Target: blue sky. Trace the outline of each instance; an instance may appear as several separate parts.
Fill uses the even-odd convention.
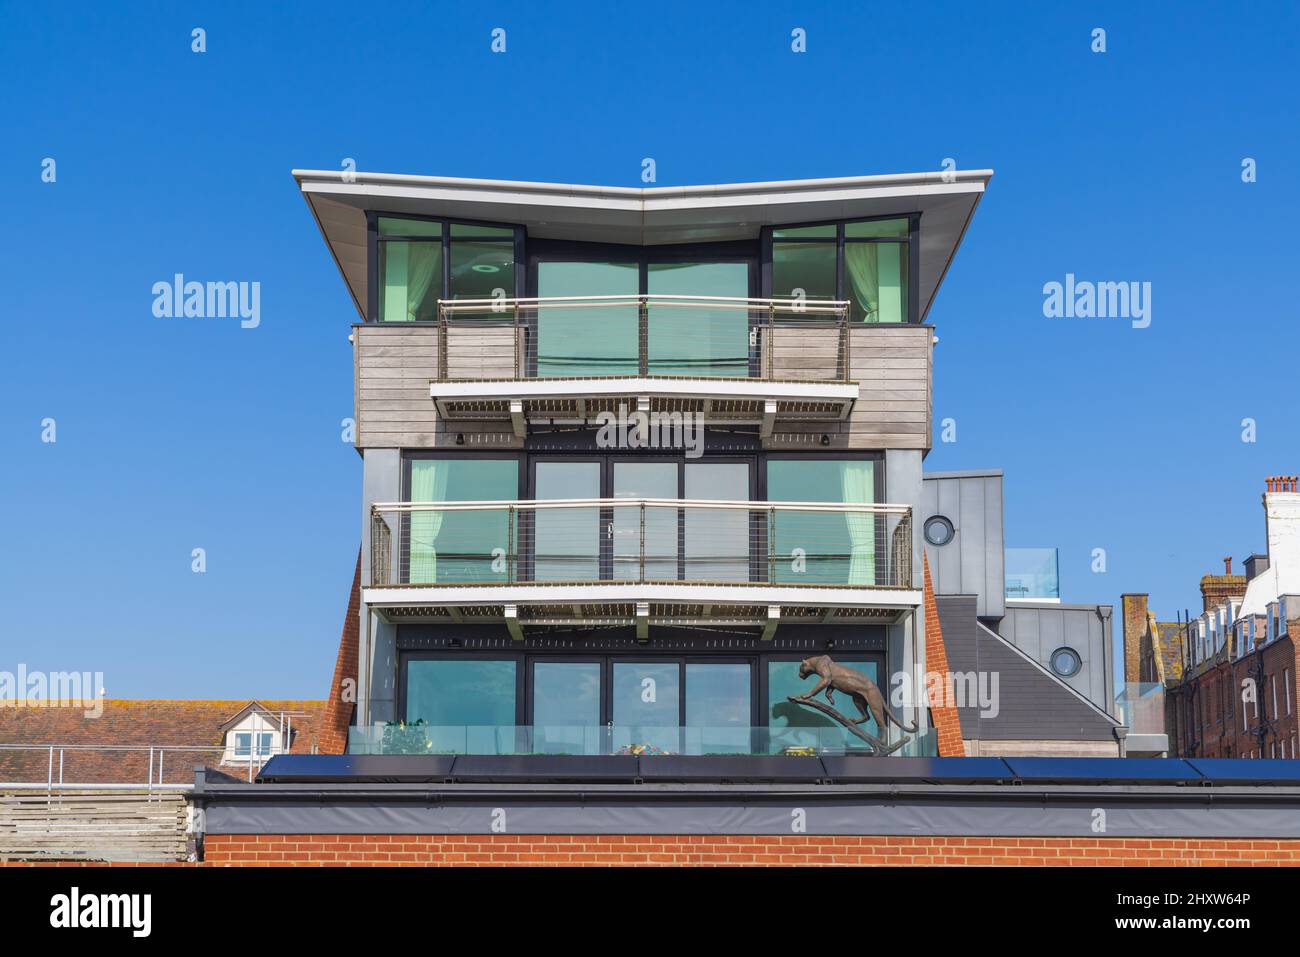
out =
[[[352,404],[349,297],[288,172],[295,167],[336,169],[349,156],[364,170],[638,186],[643,157],[656,159],[658,186],[937,170],[945,159],[997,172],[936,303],[936,417],[957,420],[957,442],[935,445],[927,469],[1005,468],[1008,544],[1059,546],[1065,598],[1117,604],[1122,591],[1149,591],[1162,616],[1196,603],[1198,576],[1261,547],[1263,476],[1300,471],[1300,426],[1294,418],[1296,323],[1292,221],[1300,203],[1296,4],[741,4],[663,3],[617,11],[607,4],[18,4],[0,4],[0,79],[5,105],[3,276],[7,317],[0,395],[0,669],[102,670],[110,696],[323,697],[328,685],[360,531],[360,458],[338,435]],[[153,317],[151,287],[179,272],[195,278],[261,282],[261,325]],[[1045,319],[1042,286],[1069,273],[1090,280],[1151,282],[1152,325],[1139,331],[1122,319]],[[807,30],[807,54],[790,52],[793,28]],[[191,573],[191,549],[206,549],[207,573]],[[489,51],[493,28],[506,29],[507,53]],[[207,52],[191,53],[192,28],[206,29]],[[1258,161],[1258,182],[1241,182],[1244,157]],[[1106,574],[1090,571],[1092,549],[1106,549]],[[1105,54],[1089,50],[1094,27],[1107,30]],[[57,443],[41,442],[44,418],[57,420]],[[1257,420],[1257,441],[1240,441],[1245,417]],[[56,182],[41,182],[43,158],[56,160]]]

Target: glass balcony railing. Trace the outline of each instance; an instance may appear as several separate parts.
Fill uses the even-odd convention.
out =
[[[913,588],[911,514],[907,505],[739,502],[620,498],[616,499],[375,504],[372,508],[370,586],[622,582],[645,583],[765,583],[773,585]]]
[[[437,380],[526,379],[657,376],[664,377],[849,381],[849,303],[835,300],[775,299],[674,295],[610,295],[513,299],[440,300]]]
[[[1055,548],[1006,548],[1005,553],[1005,595],[1006,599],[1039,600],[1059,600],[1058,554]]]
[[[1159,682],[1143,683],[1131,682],[1123,685],[1115,700],[1115,715],[1133,734],[1165,734],[1165,687]]]
[[[826,755],[867,754],[871,752],[860,740],[839,727],[776,727],[548,726],[504,725],[456,726],[402,725],[396,724],[349,728],[349,754],[430,755],[689,755]],[[937,735],[933,729],[914,735],[891,756],[921,757],[937,755]]]

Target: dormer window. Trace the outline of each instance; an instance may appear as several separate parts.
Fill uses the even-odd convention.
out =
[[[253,701],[222,726],[224,752],[221,764],[250,764],[259,766],[275,755],[287,752],[290,748],[292,734],[291,723],[287,717],[278,713],[274,713]]]

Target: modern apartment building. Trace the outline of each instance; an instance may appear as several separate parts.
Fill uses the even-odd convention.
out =
[[[988,669],[993,661],[1023,670],[1021,715],[963,720],[947,753],[962,753],[962,742],[1015,739],[1021,752],[1040,740],[1092,740],[1114,755],[1108,610],[1058,605],[1054,551],[1046,594],[1041,553],[1006,601],[1000,473],[924,475],[932,435],[933,303],[992,173],[982,170],[717,186],[639,189],[311,171],[294,173],[355,304],[356,446],[364,461],[356,708],[348,751],[467,754],[777,754],[810,749],[935,756],[942,747],[921,691],[936,662]],[[876,683],[899,723],[864,714],[868,740],[794,697],[812,692],[819,679],[800,663],[824,656]],[[925,559],[934,570],[940,615],[966,643],[944,656],[927,630]]]

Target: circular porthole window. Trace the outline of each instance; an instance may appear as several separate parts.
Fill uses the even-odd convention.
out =
[[[955,533],[954,526],[948,518],[940,515],[929,517],[925,523],[923,529],[925,539],[930,545],[940,546],[948,544],[953,538]]]
[[[1080,656],[1074,649],[1067,647],[1060,647],[1053,652],[1050,659],[1052,670],[1061,677],[1072,677],[1080,671],[1082,664]]]

